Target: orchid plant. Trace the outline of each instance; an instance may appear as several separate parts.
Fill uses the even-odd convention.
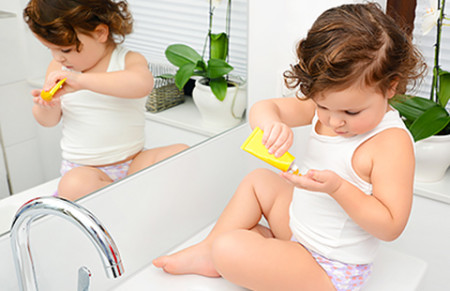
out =
[[[450,134],[450,117],[446,107],[449,102],[450,96],[450,72],[443,70],[440,65],[439,60],[439,56],[441,43],[442,27],[449,24],[443,22],[449,21],[444,12],[445,4],[446,0],[439,0],[430,2],[430,6],[423,17],[422,28],[423,33],[426,34],[430,32],[435,25],[437,28],[436,42],[434,48],[434,61],[431,90],[429,99],[415,96],[399,95],[392,100],[391,105],[398,110],[403,118],[406,125],[413,136],[415,141],[418,141],[434,135],[445,135]]]
[[[203,49],[202,55],[198,54],[193,48],[183,44],[174,44],[167,47],[165,54],[169,62],[179,68],[174,76],[165,76],[175,78],[175,85],[181,90],[192,76],[201,76],[207,78],[212,91],[218,100],[223,101],[227,92],[228,82],[226,77],[234,68],[228,62],[231,9],[231,0],[227,0],[226,23],[226,32],[222,32],[217,34],[212,33],[212,25],[215,8],[220,4],[221,0],[209,1],[209,27],[205,42]],[[209,58],[206,63],[204,59],[207,44],[209,44]]]

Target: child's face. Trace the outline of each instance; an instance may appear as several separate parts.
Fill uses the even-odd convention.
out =
[[[365,133],[375,128],[381,121],[386,112],[389,110],[388,99],[394,95],[394,91],[388,89],[387,97],[373,87],[353,86],[349,88],[341,91],[326,91],[313,100],[316,102],[319,121],[323,125],[328,129],[328,133],[332,135],[337,135],[347,137]]]
[[[69,69],[79,72],[86,72],[95,70],[97,66],[105,55],[106,49],[106,44],[95,35],[97,34],[89,35],[78,33],[77,36],[81,43],[79,53],[76,49],[76,45],[64,46],[55,45],[36,35],[37,39],[45,46],[49,48],[55,61],[68,68]]]

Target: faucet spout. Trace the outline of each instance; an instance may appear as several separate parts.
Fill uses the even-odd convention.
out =
[[[113,240],[107,231],[96,217],[86,209],[74,203],[64,199],[55,197],[42,197],[31,200],[22,206],[17,212],[11,228],[10,234],[14,260],[19,283],[20,290],[37,291],[38,289],[34,265],[31,253],[29,237],[29,231],[31,223],[38,218],[48,215],[53,215],[61,217],[73,223],[87,235],[96,248],[103,263],[106,273],[109,278],[115,278],[121,276],[124,272],[122,262],[117,248]]]

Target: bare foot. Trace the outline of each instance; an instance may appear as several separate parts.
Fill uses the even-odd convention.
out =
[[[220,274],[216,270],[211,259],[210,246],[203,242],[180,251],[174,254],[160,257],[153,260],[153,264],[155,267],[162,268],[166,272],[172,274],[197,274],[209,277],[220,277]]]

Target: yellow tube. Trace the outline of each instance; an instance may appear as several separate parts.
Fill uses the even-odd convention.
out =
[[[42,90],[40,94],[42,99],[46,101],[51,101],[53,97],[54,94],[61,88],[63,84],[66,80],[68,78],[65,78],[61,80],[54,86],[48,91],[46,91]]]
[[[295,174],[300,175],[298,167],[294,163],[295,157],[288,152],[284,153],[281,157],[277,158],[272,154],[269,153],[268,150],[262,142],[263,132],[259,127],[256,127],[250,135],[245,141],[240,148],[246,151],[260,159],[281,170],[285,172],[287,171],[291,171]]]

